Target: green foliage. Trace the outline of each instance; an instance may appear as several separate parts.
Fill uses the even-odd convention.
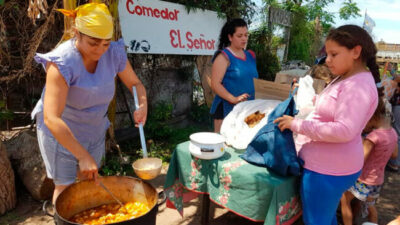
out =
[[[178,144],[189,140],[189,136],[193,133],[203,131],[212,131],[210,126],[205,127],[202,125],[196,124],[182,128],[174,128],[173,132],[169,133],[171,134],[165,138],[151,139],[146,136],[147,142],[148,157],[154,157],[162,159],[163,162],[169,162],[172,156],[173,151]],[[104,165],[101,170],[101,173],[105,175],[130,175],[134,173],[130,165],[133,162],[138,159],[143,157],[143,153],[140,144],[140,140],[137,138],[132,140],[121,143],[120,147],[124,155],[123,157],[128,158],[129,164],[125,165],[121,163],[121,159],[119,155],[112,155],[107,158]]]
[[[315,39],[315,32],[314,28],[312,24],[306,20],[307,14],[307,9],[304,7],[299,7],[293,14],[293,20],[291,30],[291,34],[290,38],[288,56],[288,60],[302,60],[308,64],[312,64],[314,60],[314,56],[312,54],[312,46]]]
[[[3,214],[0,218],[0,224],[2,225],[15,224],[21,220],[22,218],[18,215],[15,213],[15,209],[14,211],[9,212],[4,215]]]
[[[6,110],[6,106],[5,101],[0,100],[0,122],[7,120],[12,120],[14,117],[14,115],[12,111],[7,109]]]
[[[309,3],[304,5],[305,12],[307,16],[307,21],[313,21],[317,18],[319,18],[319,19],[323,25],[330,25],[334,23],[334,14],[327,11],[326,12],[326,8],[329,4],[335,2],[332,0],[312,0],[314,1],[309,1]]]
[[[205,103],[201,104],[193,103],[191,107],[190,115],[189,115],[191,120],[198,123],[207,124],[211,126],[212,120],[210,116],[209,111],[210,110],[206,104]]]
[[[157,103],[155,107],[151,109],[151,114],[149,115],[149,119],[153,119],[157,121],[164,121],[170,119],[172,115],[172,111],[173,107],[172,103],[168,103],[164,101],[160,101],[162,102]]]
[[[196,126],[190,126],[183,128],[175,128],[173,133],[166,139],[162,140],[149,140],[149,152],[148,152],[150,157],[156,157],[162,159],[163,162],[169,162],[172,156],[172,154],[175,148],[178,144],[189,140],[189,136],[193,133],[203,131],[205,131],[203,127],[202,126],[198,126],[194,125]],[[137,155],[141,155],[141,153]]]
[[[361,16],[359,12],[360,12],[360,10],[357,6],[357,3],[354,3],[350,1],[346,2],[343,3],[344,6],[339,10],[339,14],[341,19],[343,19],[347,20],[351,18],[352,17],[356,18]]]
[[[171,135],[172,131],[171,127],[169,127],[166,123],[167,120],[171,119],[173,106],[171,103],[164,102],[160,102],[154,106],[148,114],[148,118],[146,123],[145,130],[146,136],[151,139],[162,139],[167,137]]]
[[[193,82],[193,96],[191,108],[190,112],[189,117],[193,122],[201,124],[205,124],[207,126],[211,127],[212,125],[212,119],[209,112],[210,108],[206,105],[204,97],[203,89],[200,83],[201,82]]]
[[[122,176],[131,176],[134,174],[133,169],[131,165],[131,163],[125,164],[121,163],[121,159],[119,155],[116,155],[110,154],[104,159],[103,160],[104,164],[99,171],[100,175],[105,176],[115,176],[113,175]],[[128,158],[130,157],[128,156],[124,156]]]
[[[174,147],[167,143],[161,142],[157,142],[151,141],[150,144],[149,149],[149,153],[148,151],[149,157],[161,158],[160,159],[164,162],[169,162],[172,156],[173,151]]]
[[[327,33],[334,23],[335,14],[332,12],[327,11],[327,7],[335,1],[333,0],[288,0],[283,2],[278,6],[292,13],[292,25],[290,29],[290,38],[289,45],[288,60],[302,60],[309,64],[313,63],[315,54],[321,47],[321,40],[323,36],[327,34]],[[356,17],[360,16],[357,4],[352,2],[352,0],[344,0],[342,6],[339,10],[339,17],[346,20],[352,17],[356,18]],[[276,7],[277,5],[275,0],[263,0],[268,5],[273,5]]]
[[[145,128],[145,132],[147,143],[148,156],[162,159],[163,162],[169,162],[176,145],[189,140],[189,136],[193,133],[203,131],[210,131],[212,130],[210,117],[208,111],[210,110],[204,105],[198,104],[199,99],[195,99],[190,118],[195,122],[183,128],[172,127],[167,123],[172,117],[172,104],[165,102],[161,102],[159,103],[149,111],[148,118]],[[143,155],[139,138],[134,138],[134,139],[120,143],[120,148],[122,152],[123,156],[112,152],[108,154],[100,171],[101,175],[126,175],[130,176],[135,174],[130,164],[138,159],[143,157]],[[127,159],[128,164],[124,164],[122,158]]]
[[[280,69],[279,60],[277,56],[272,51],[272,49],[277,49],[280,44],[282,40],[279,38],[272,38],[272,32],[268,29],[266,25],[264,24],[257,29],[250,32],[250,36],[248,44],[248,48],[254,51],[256,55],[257,64],[257,68],[259,75],[260,79],[270,80],[274,80],[276,74]]]

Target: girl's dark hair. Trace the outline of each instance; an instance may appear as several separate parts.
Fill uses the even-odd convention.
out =
[[[378,103],[377,107],[373,115],[370,120],[371,121],[378,121],[383,118],[387,115],[387,112],[384,100],[384,94],[380,94],[384,92],[382,91],[380,91],[379,93]],[[380,89],[379,87],[378,90]]]
[[[380,82],[379,68],[376,62],[376,56],[377,50],[375,45],[370,35],[362,28],[356,25],[344,25],[330,31],[326,39],[327,40],[331,40],[336,42],[340,45],[352,50],[355,46],[359,45],[362,47],[361,56],[361,60],[366,63],[366,64],[373,76],[376,83]]]
[[[220,34],[219,38],[219,42],[218,49],[221,50],[224,48],[229,46],[230,45],[230,41],[229,40],[228,35],[232,35],[234,34],[237,27],[246,27],[247,29],[247,24],[244,20],[240,18],[236,18],[226,22],[222,28]]]

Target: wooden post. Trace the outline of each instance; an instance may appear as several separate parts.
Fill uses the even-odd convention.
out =
[[[108,136],[106,140],[106,151],[107,151],[111,149],[117,149],[119,153],[121,161],[121,162],[125,162],[125,161],[122,157],[121,150],[119,146],[116,141],[115,135],[114,128],[116,113],[116,93],[118,87],[117,82],[117,77],[115,80],[115,89],[114,96],[108,107],[108,117],[111,124],[107,131],[108,135]],[[122,34],[119,22],[118,8],[118,4],[119,0],[110,0],[109,5],[109,9],[114,21],[114,30],[112,40],[114,41],[119,39],[122,35]],[[129,112],[129,108],[127,105],[127,109]],[[132,115],[129,116],[131,117],[133,121]]]
[[[212,65],[211,61],[212,57],[210,56],[198,56],[196,60],[196,63],[200,78],[202,85],[205,100],[206,104],[210,107],[212,103],[213,99],[215,95],[212,91],[211,88],[211,69]]]
[[[290,27],[286,27],[286,33],[287,33],[286,37],[287,39],[285,49],[284,58],[284,62],[287,62],[288,52],[289,48],[290,36]]]

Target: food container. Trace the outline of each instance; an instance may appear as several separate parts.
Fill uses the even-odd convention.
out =
[[[160,174],[162,167],[162,160],[158,158],[143,158],[135,161],[132,165],[133,168],[137,176],[142,179],[146,180],[150,180],[155,178]]]
[[[217,133],[209,132],[198,132],[200,133],[195,133],[191,135],[190,134],[190,139],[189,150],[192,155],[198,158],[203,159],[209,160],[210,159],[215,159],[220,157],[224,155],[225,151],[225,145],[224,147],[225,138],[221,135]]]
[[[115,200],[100,186],[95,184],[94,181],[82,181],[73,184],[68,187],[60,194],[55,203],[55,211],[54,215],[51,215],[47,212],[45,204],[43,207],[46,213],[54,217],[56,225],[64,225],[79,224],[68,220],[74,215],[85,210],[90,209],[105,204],[115,203]],[[146,201],[149,206],[150,210],[143,215],[135,218],[120,222],[112,223],[114,225],[156,225],[156,215],[158,211],[158,207],[165,201],[165,197],[159,204],[158,199],[163,192],[157,193],[156,189],[148,183],[142,180],[136,178],[125,176],[110,176],[100,178],[103,184],[120,200],[124,203],[131,201],[138,201],[142,202]]]

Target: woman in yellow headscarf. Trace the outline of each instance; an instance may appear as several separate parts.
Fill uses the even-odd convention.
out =
[[[41,98],[32,112],[32,117],[37,119],[37,132],[39,145],[46,168],[48,177],[52,178],[55,184],[55,190],[53,196],[53,204],[57,197],[66,187],[74,182],[78,173],[87,179],[97,179],[100,162],[105,152],[105,133],[110,124],[107,115],[108,106],[113,97],[115,88],[114,81],[116,73],[130,91],[134,85],[138,93],[140,108],[134,112],[135,123],[145,123],[147,115],[147,102],[145,88],[133,70],[127,58],[123,41],[111,42],[113,31],[113,21],[107,6],[101,3],[89,3],[80,6],[74,10],[59,10],[65,15],[74,18],[75,37],[63,43],[50,52],[45,54],[36,53],[35,60],[43,65],[47,73],[46,82]]]

